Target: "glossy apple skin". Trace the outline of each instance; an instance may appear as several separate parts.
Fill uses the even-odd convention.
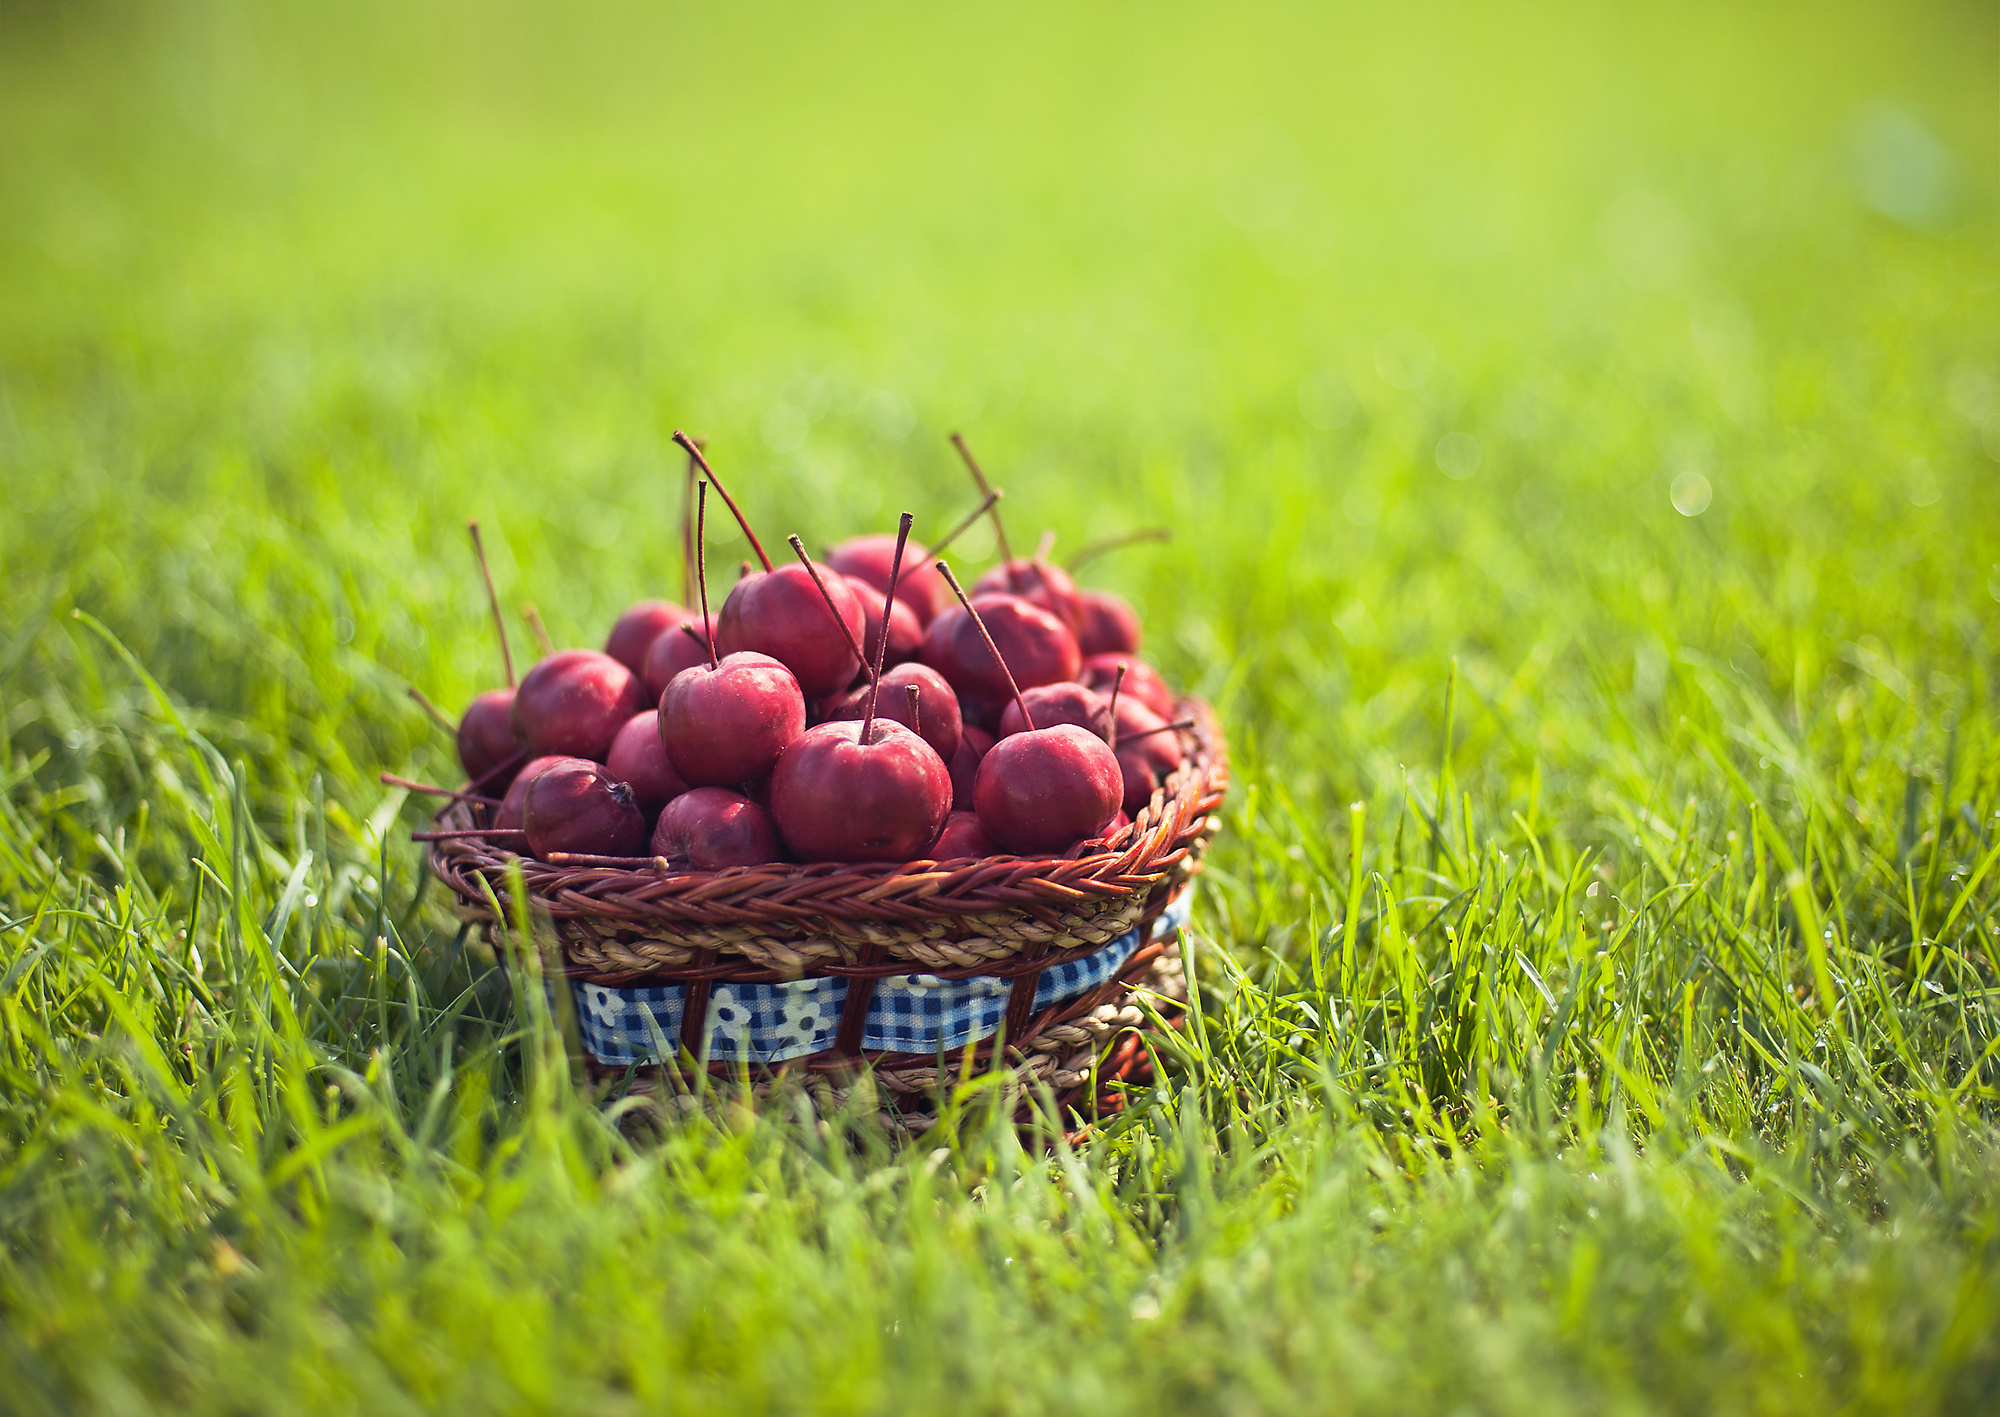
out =
[[[921,545],[911,541],[905,548],[896,597],[912,610],[923,627],[944,610],[956,603],[955,597]],[[827,564],[842,574],[874,588],[877,601],[887,591],[897,538],[888,534],[869,534],[849,539],[838,546],[827,556]]]
[[[508,789],[496,813],[493,826],[504,829],[520,829],[524,827],[526,793],[533,780],[543,771],[558,764],[587,763],[589,760],[560,755],[551,755],[532,759],[523,766]]]
[[[1058,618],[1018,597],[1007,595],[975,596],[973,603],[1021,689],[1077,678],[1082,657],[1074,636]],[[973,704],[997,716],[1003,703],[1011,697],[1006,675],[963,605],[939,615],[927,628],[921,661],[942,675],[960,696],[962,714],[970,721],[978,721],[981,715],[971,711]]]
[[[680,671],[709,661],[708,642],[703,633],[703,623],[700,616],[687,616],[652,641],[641,668],[641,674],[649,700],[656,704],[666,687]]]
[[[1080,684],[1065,682],[1024,690],[1021,697],[1035,728],[1048,728],[1060,723],[1068,723],[1102,736],[1108,719],[1109,706],[1104,697]],[[1019,704],[1010,701],[1001,714],[997,737],[1003,738],[1028,730],[1030,725]]]
[[[883,673],[876,714],[915,729],[949,766],[964,735],[957,696],[941,675],[921,664],[902,664]],[[865,683],[831,705],[824,717],[826,721],[859,720],[865,716],[869,690]],[[912,725],[907,689],[913,685],[919,689],[917,723]]]
[[[646,819],[630,786],[614,778],[605,765],[579,760],[555,763],[535,777],[525,795],[524,823],[531,852],[541,860],[556,852],[628,857],[645,854],[648,832]]]
[[[1046,561],[1017,558],[985,572],[973,588],[973,596],[1005,593],[1019,595],[1059,618],[1075,633],[1081,629],[1083,622],[1081,592],[1067,571]]]
[[[718,653],[754,652],[775,658],[792,672],[806,698],[818,699],[850,686],[861,666],[828,608],[829,599],[857,644],[865,631],[865,614],[849,583],[839,574],[824,574],[825,599],[803,565],[791,564],[744,576],[733,586],[715,622]]]
[[[1060,853],[1076,841],[1098,835],[1121,807],[1125,783],[1116,757],[1101,737],[1074,725],[1062,724],[1001,739],[982,759],[975,779],[975,810],[988,835],[1003,851],[1019,855]]]
[[[607,756],[606,766],[614,777],[630,786],[642,809],[650,816],[657,813],[664,804],[689,790],[689,786],[674,768],[666,753],[658,722],[658,710],[644,710],[632,718],[618,733]]]
[[[698,787],[672,800],[662,810],[652,836],[652,852],[681,867],[698,870],[717,870],[786,860],[784,849],[768,811],[746,796],[717,787]]]
[[[954,811],[972,812],[974,805],[974,790],[978,765],[995,741],[993,735],[976,725],[968,724],[963,727],[959,748],[948,762],[953,788],[952,806]]]
[[[889,602],[889,644],[882,663],[891,666],[915,660],[920,653],[924,631],[922,623],[901,597]],[[865,626],[863,645],[869,664],[874,663],[882,627],[884,594],[856,578],[849,577],[848,582],[864,612]]]
[[[512,722],[516,733],[536,755],[573,755],[602,762],[618,729],[645,706],[643,686],[627,667],[605,654],[589,650],[567,650],[553,654],[534,665],[520,681],[512,707]]]
[[[781,757],[771,781],[771,813],[787,846],[799,861],[906,861],[927,858],[950,810],[951,784],[948,770],[931,745],[900,723],[876,717],[867,743],[861,742],[861,722],[848,720],[824,723],[806,731]]]
[[[1144,756],[1134,751],[1121,749],[1116,754],[1121,776],[1121,807],[1124,814],[1133,819],[1149,803],[1155,791],[1161,786],[1162,778],[1152,767]]]
[[[514,734],[511,712],[516,690],[504,688],[484,692],[475,697],[464,712],[456,733],[456,743],[461,765],[469,781],[479,781],[500,764],[520,752],[525,745]],[[497,786],[489,782],[483,791]]]
[[[658,637],[691,617],[685,608],[668,601],[655,599],[637,602],[620,616],[608,636],[604,652],[624,665],[636,675],[643,675],[647,652]]]
[[[1080,672],[1073,677],[1108,697],[1116,680],[1118,667],[1122,664],[1129,667],[1120,692],[1120,698],[1130,697],[1143,704],[1165,719],[1170,719],[1176,710],[1175,696],[1155,667],[1139,656],[1124,654],[1095,655],[1083,661]]]
[[[996,848],[973,812],[954,810],[948,815],[945,826],[931,849],[931,858],[940,862],[966,858],[976,858],[998,854]]]
[[[787,747],[805,730],[805,704],[797,680],[783,664],[763,654],[741,652],[725,656],[718,665],[700,664],[679,673],[662,694],[658,723],[666,753],[674,769],[689,786],[736,786],[752,782],[769,773]]]
[[[1106,653],[1137,654],[1142,646],[1142,627],[1137,613],[1127,601],[1112,592],[1094,589],[1079,591],[1080,625],[1078,631],[1079,644],[1085,657]]]

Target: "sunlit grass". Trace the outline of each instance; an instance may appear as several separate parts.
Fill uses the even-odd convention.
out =
[[[1991,626],[2000,610],[2000,267],[1993,245],[1992,17],[1970,13],[1484,11],[822,12],[360,15],[336,27],[283,11],[138,16],[109,8],[6,17],[0,116],[0,1406],[36,1410],[1977,1410],[1999,1397],[2000,789]],[[404,835],[422,813],[376,775],[447,776],[449,747],[403,694],[411,683],[454,708],[499,674],[462,522],[485,522],[507,604],[535,601],[561,641],[594,642],[629,599],[678,590],[675,425],[705,434],[759,526],[824,542],[916,512],[921,535],[971,504],[943,437],[962,426],[1007,491],[1012,524],[1065,546],[1151,523],[1176,534],[1093,569],[1141,606],[1161,666],[1219,704],[1239,781],[1197,906],[1196,1017],[1159,1039],[1162,1084],[1082,1149],[1025,1147],[975,1088],[914,1148],[880,1135],[864,1102],[824,1127],[793,1098],[755,1113],[733,1098],[662,1129],[580,1091],[538,990],[457,925]]]

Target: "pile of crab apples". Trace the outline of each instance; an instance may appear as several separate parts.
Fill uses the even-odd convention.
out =
[[[457,747],[474,796],[499,801],[483,833],[545,859],[662,857],[678,869],[713,870],[778,862],[892,862],[1070,854],[1125,828],[1184,761],[1184,723],[1160,674],[1140,656],[1140,620],[1121,597],[1083,588],[1044,555],[1004,559],[966,592],[944,562],[910,540],[909,514],[895,534],[854,537],[816,564],[793,536],[794,564],[774,565],[693,441],[677,436],[705,475],[696,488],[698,610],[659,600],[639,602],[616,621],[602,650],[564,649],[533,664],[514,687],[479,694],[458,724]],[[700,556],[709,486],[725,498],[762,565],[737,580],[712,619]],[[990,490],[981,510],[998,516]]]

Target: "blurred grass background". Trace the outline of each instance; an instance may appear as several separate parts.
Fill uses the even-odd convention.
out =
[[[0,10],[0,700],[4,731],[5,1359],[25,1408],[1015,1408],[1946,1409],[1992,1400],[2000,1380],[2000,1195],[1994,1172],[1994,619],[2000,596],[1999,22],[1990,6],[900,6],[11,5]],[[593,643],[631,598],[678,591],[676,425],[700,432],[760,527],[825,543],[912,510],[934,529],[971,502],[943,435],[962,427],[1007,493],[1017,539],[1172,525],[1173,547],[1128,552],[1093,573],[1139,603],[1161,666],[1222,705],[1243,783],[1197,921],[1219,950],[1208,1019],[1126,1131],[1051,1171],[991,1127],[866,1163],[783,1119],[690,1126],[635,1150],[578,1103],[418,877],[380,769],[446,774],[446,746],[402,695],[413,682],[453,709],[498,674],[462,522],[483,518],[508,604],[534,600],[561,641]]]

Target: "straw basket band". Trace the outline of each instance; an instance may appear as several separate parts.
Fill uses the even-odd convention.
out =
[[[1196,723],[1181,734],[1185,760],[1128,828],[1066,856],[978,858],[953,862],[776,864],[711,872],[674,870],[665,860],[585,858],[539,862],[472,835],[432,840],[429,863],[472,920],[494,924],[493,902],[508,898],[507,874],[517,861],[535,913],[557,937],[571,976],[611,985],[645,979],[759,980],[821,975],[878,977],[921,969],[954,977],[1013,977],[1106,947],[1157,916],[1175,890],[1197,869],[1228,785],[1226,749],[1207,705],[1187,699],[1181,710]],[[485,825],[483,806],[455,801],[436,818],[442,832],[476,831]]]

